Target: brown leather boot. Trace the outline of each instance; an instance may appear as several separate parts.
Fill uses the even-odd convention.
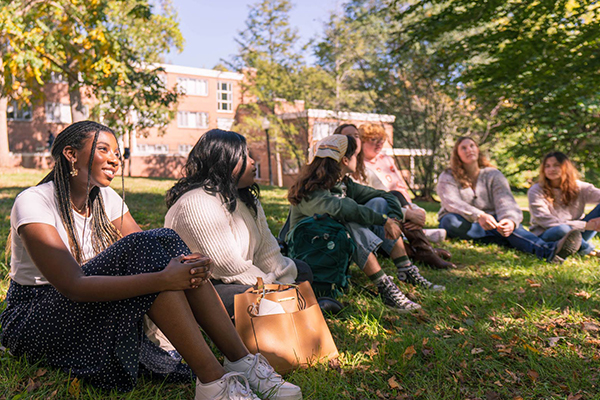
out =
[[[447,250],[440,248],[434,248],[434,250],[438,256],[445,260],[449,261],[450,260],[452,256],[450,252]]]
[[[443,260],[438,254],[436,250],[431,246],[422,229],[414,230],[409,230],[403,229],[403,233],[409,242],[410,246],[406,246],[408,251],[408,247],[412,247],[414,253],[411,258],[415,261],[420,262],[436,269],[457,269],[456,265],[450,262]]]

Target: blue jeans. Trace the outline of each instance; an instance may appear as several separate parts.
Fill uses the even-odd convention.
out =
[[[566,224],[562,224],[549,228],[540,235],[540,238],[546,241],[557,241],[563,238],[573,227]],[[596,235],[596,231],[587,230],[582,233],[582,242],[578,253],[581,255],[586,255],[594,250],[594,246],[589,241]],[[581,220],[588,221],[594,218],[600,217],[600,205],[597,206]]]
[[[385,234],[384,227],[377,225],[365,226],[353,222],[349,222],[343,225],[345,225],[356,244],[357,248],[353,255],[352,259],[362,270],[365,266],[369,255],[381,247],[389,256],[397,240],[386,239]],[[373,210],[382,214],[388,214],[389,207],[385,199],[379,197],[370,200],[363,205]]]
[[[509,237],[502,236],[497,230],[484,230],[478,222],[471,223],[458,214],[451,213],[443,216],[440,220],[440,228],[447,230],[448,237],[479,241],[485,243],[493,243],[504,246],[514,248],[521,251],[535,255],[539,258],[549,261],[555,256],[556,242],[547,242],[527,230],[520,224]]]

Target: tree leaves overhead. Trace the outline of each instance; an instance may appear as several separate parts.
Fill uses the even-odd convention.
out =
[[[464,87],[487,112],[500,105],[495,117],[499,123],[492,133],[503,135],[534,129],[533,140],[518,144],[513,150],[515,155],[533,154],[535,159],[550,149],[564,150],[587,165],[598,166],[597,161],[584,158],[589,149],[599,150],[600,142],[596,137],[600,130],[598,107],[600,82],[600,39],[599,18],[600,4],[595,1],[561,0],[538,0],[534,1],[504,0],[472,1],[462,0],[423,0],[406,6],[397,1],[392,11],[397,20],[403,23],[403,38],[399,38],[397,50],[401,51],[414,43],[421,43],[436,49],[435,55],[437,63],[444,68],[446,79]]]

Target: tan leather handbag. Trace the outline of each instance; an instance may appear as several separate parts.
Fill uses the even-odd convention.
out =
[[[300,367],[306,367],[312,364],[335,358],[339,355],[330,331],[320,309],[310,284],[306,282],[296,285],[263,284],[262,278],[258,278],[257,284],[244,293],[236,295],[234,299],[236,329],[251,353],[259,352],[264,355],[277,372],[282,374]],[[282,306],[284,313],[265,315],[258,315],[262,299],[267,299]]]

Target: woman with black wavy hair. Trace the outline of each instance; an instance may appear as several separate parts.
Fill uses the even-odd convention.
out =
[[[30,362],[42,361],[101,388],[128,391],[135,387],[139,375],[144,374],[174,381],[189,382],[193,371],[197,377],[195,400],[215,399],[258,400],[250,388],[275,395],[271,398],[301,399],[300,388],[284,381],[268,364],[260,354],[251,355],[238,335],[210,281],[210,259],[200,254],[192,254],[176,233],[169,229],[158,229],[142,232],[121,198],[110,186],[122,164],[116,137],[112,129],[92,121],[82,121],[70,125],[57,136],[51,151],[55,164],[51,172],[36,186],[27,189],[17,196],[11,214],[11,258],[10,285],[6,298],[6,308],[0,315],[0,343],[18,357],[25,355]],[[161,329],[187,363],[173,357],[149,340],[142,327],[145,314]],[[207,344],[199,325],[225,356],[224,366],[220,364]]]
[[[312,280],[312,272],[305,262],[284,257],[274,236],[270,232],[264,211],[259,200],[259,187],[253,180],[256,170],[253,159],[249,157],[245,137],[235,132],[213,129],[204,134],[198,141],[190,153],[184,169],[184,176],[168,191],[166,200],[169,210],[165,218],[165,226],[176,231],[193,251],[197,251],[210,257],[213,262],[213,282],[229,313],[233,315],[233,297],[256,283],[258,276],[266,283],[290,283],[297,281]]]

